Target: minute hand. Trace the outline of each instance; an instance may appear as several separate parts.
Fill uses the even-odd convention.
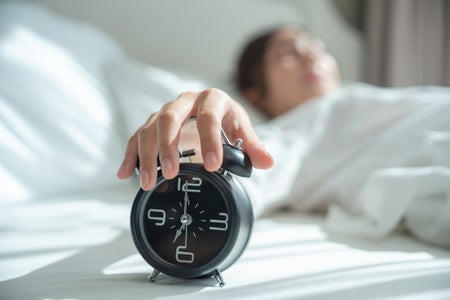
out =
[[[186,180],[185,186],[184,203],[184,215],[188,214],[187,213],[187,206],[189,205],[188,190],[188,183]]]
[[[190,203],[188,195],[188,181],[186,181],[185,186],[184,205],[184,214],[182,218],[183,219],[182,222],[184,224],[185,236],[184,246],[187,247],[188,228],[190,222],[189,218],[187,214],[187,207],[189,204]]]
[[[186,181],[185,185],[184,203],[183,214],[181,217],[181,223],[182,223],[181,227],[177,230],[174,238],[172,242],[173,243],[181,236],[182,232],[182,230],[186,230],[188,225],[187,223],[188,218],[187,215],[187,206],[189,205],[188,190],[187,186],[188,182]]]

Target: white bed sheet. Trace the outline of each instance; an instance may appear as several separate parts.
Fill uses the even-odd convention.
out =
[[[129,211],[137,184],[130,182],[130,186],[62,198],[42,199],[38,202],[34,201],[1,204],[2,217],[0,223],[0,299],[175,299],[179,298],[188,299],[295,299],[302,298],[372,299],[404,297],[410,299],[441,299],[450,297],[450,251],[424,244],[399,232],[381,240],[365,240],[327,233],[323,230],[324,218],[311,215],[283,214],[257,220],[250,244],[243,256],[223,274],[227,284],[221,289],[214,279],[184,280],[160,275],[155,283],[148,283],[146,277],[153,270],[138,254],[131,238],[129,227]]]

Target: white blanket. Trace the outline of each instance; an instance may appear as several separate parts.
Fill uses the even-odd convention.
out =
[[[419,238],[439,245],[450,246],[450,88],[440,87],[425,87],[386,89],[360,84],[343,87],[329,97],[313,100],[282,116],[258,127],[258,132],[277,162],[270,171],[256,171],[250,186],[259,212],[284,205],[298,210],[327,211],[327,225],[329,229],[374,238],[386,236],[403,222],[410,231]]]

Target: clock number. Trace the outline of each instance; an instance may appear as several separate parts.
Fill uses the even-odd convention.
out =
[[[162,226],[165,224],[166,214],[164,210],[160,209],[149,209],[147,215],[148,219],[158,221],[154,223],[157,226]]]
[[[226,231],[228,228],[228,222],[229,218],[228,214],[224,213],[219,213],[219,216],[224,217],[221,219],[211,219],[210,222],[211,224],[215,224],[217,226],[211,226],[210,225],[209,230]]]
[[[187,192],[194,192],[199,193],[201,192],[200,189],[195,189],[202,185],[202,179],[198,177],[194,177],[192,178],[193,182],[186,182],[183,184],[182,185],[182,180],[180,176],[178,179],[178,191],[183,191],[184,193],[187,189]]]
[[[182,251],[182,250],[187,248],[187,247],[183,245],[184,246],[178,246],[176,249],[176,261],[182,263],[193,263],[194,261],[194,253],[186,251]]]

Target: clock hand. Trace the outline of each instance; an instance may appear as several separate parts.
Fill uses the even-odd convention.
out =
[[[181,236],[183,228],[185,227],[184,223],[176,232],[175,237],[172,243],[176,243],[174,242]]]
[[[186,225],[185,228],[185,234],[184,247],[187,248],[188,231],[188,225]]]
[[[172,243],[176,243],[174,242],[181,236],[182,232],[182,230],[186,230],[188,224],[185,222],[189,222],[187,220],[187,206],[189,205],[188,190],[188,185],[187,187],[188,182],[187,180],[185,184],[184,205],[184,210],[183,214],[181,218],[182,225],[181,226],[176,232],[174,239]]]
[[[188,218],[187,211],[187,206],[189,205],[188,190],[188,181],[186,180],[185,186],[186,186],[185,190],[184,201],[184,214],[182,217],[182,221],[184,228],[185,232],[185,236],[184,247],[187,247],[188,227],[190,223],[189,221],[190,219],[190,215]]]
[[[187,206],[189,205],[188,190],[188,181],[186,181],[185,186],[184,204],[184,215],[188,214],[187,213]]]

